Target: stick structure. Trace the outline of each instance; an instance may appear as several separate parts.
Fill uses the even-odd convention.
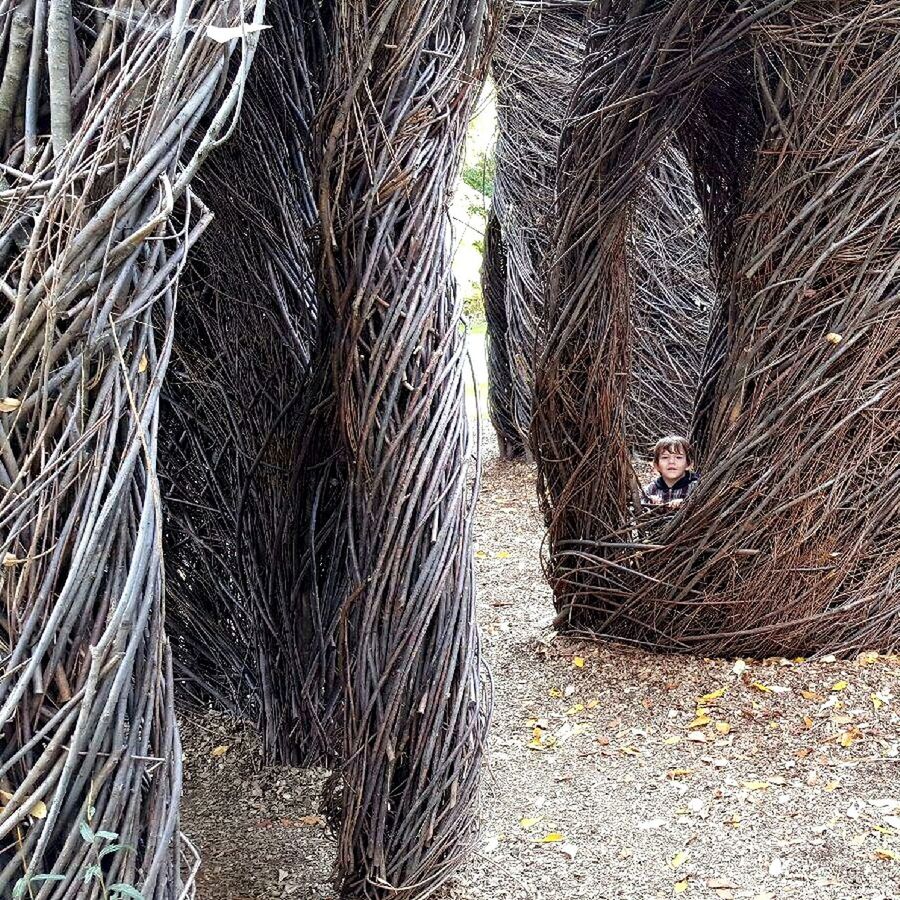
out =
[[[591,0],[507,0],[492,71],[497,87],[498,126],[496,182],[485,250],[483,285],[488,323],[489,411],[504,457],[523,456],[530,441],[535,368],[545,340],[540,324],[543,314],[548,254],[555,228],[554,203],[563,123],[585,59]],[[684,156],[672,150],[654,164],[651,175],[632,211],[634,223],[628,242],[629,269],[636,288],[630,322],[631,397],[627,409],[628,440],[640,451],[662,433],[687,430],[699,376],[713,291],[708,265],[706,232]]]
[[[323,249],[322,288],[337,329],[333,365],[346,478],[345,524],[348,543],[349,593],[342,609],[339,637],[345,695],[344,762],[340,775],[339,865],[344,893],[355,898],[422,897],[446,880],[471,846],[478,826],[475,815],[488,701],[482,685],[474,611],[471,534],[474,492],[464,399],[464,343],[459,302],[452,287],[448,210],[470,113],[484,77],[488,5],[480,0],[390,0],[386,3],[337,0],[333,34],[334,59],[320,120],[321,178],[318,187]]]
[[[853,651],[896,644],[900,623],[896,581],[900,550],[900,481],[897,476],[899,386],[895,362],[900,333],[896,296],[900,256],[900,138],[895,125],[900,108],[900,23],[894,3],[802,4],[784,0],[730,4],[697,0],[601,3],[563,141],[556,247],[548,292],[548,338],[537,381],[536,433],[542,498],[550,526],[548,570],[563,624],[659,648],[711,653],[786,654]],[[631,506],[633,480],[625,434],[631,284],[627,249],[634,208],[655,162],[673,139],[689,161],[709,229],[712,269],[718,292],[695,420],[704,471],[696,494],[675,513],[643,518]]]
[[[15,890],[40,899],[96,895],[98,865],[106,883],[138,888],[148,900],[186,895],[192,888],[180,858],[178,801],[181,785],[181,753],[174,711],[172,657],[163,629],[166,582],[162,562],[162,504],[157,468],[160,390],[173,348],[178,282],[188,251],[209,222],[209,214],[189,185],[203,161],[233,126],[264,11],[262,2],[242,10],[212,2],[95,6],[40,0],[0,6],[0,198],[0,548],[3,602],[0,631],[0,896]],[[117,840],[132,846],[99,857],[98,842]]]

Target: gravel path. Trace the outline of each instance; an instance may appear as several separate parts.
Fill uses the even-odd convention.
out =
[[[644,900],[673,897],[764,900],[900,900],[900,658],[863,658],[853,662],[727,661],[655,655],[558,637],[549,630],[553,601],[540,573],[538,556],[543,530],[537,514],[531,467],[501,463],[489,445],[477,521],[476,563],[484,647],[495,678],[495,706],[483,800],[483,833],[477,854],[443,896],[457,900]],[[321,774],[282,769],[259,772],[255,737],[224,719],[185,722],[187,764],[184,827],[205,857],[198,894],[204,900],[251,900],[282,897],[329,898],[328,874],[334,850],[316,809]]]

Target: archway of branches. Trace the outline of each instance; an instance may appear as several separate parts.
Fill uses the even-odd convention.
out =
[[[893,645],[900,625],[897,590],[900,524],[896,413],[899,398],[894,359],[899,336],[896,300],[899,256],[896,184],[898,166],[896,50],[900,35],[890,3],[864,2],[835,7],[784,2],[729,4],[683,0],[675,3],[605,4],[591,35],[583,78],[575,91],[562,140],[554,241],[545,309],[546,330],[536,379],[534,436],[543,504],[549,528],[548,570],[562,625],[649,646],[711,654],[795,655]],[[635,210],[669,141],[687,156],[709,231],[717,295],[693,424],[704,473],[695,495],[674,514],[648,518],[634,508],[628,439],[627,380],[633,297],[629,242],[641,219]]]

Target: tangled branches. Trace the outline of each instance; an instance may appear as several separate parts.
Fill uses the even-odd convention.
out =
[[[166,557],[170,571],[168,628],[176,645],[176,667],[187,688],[228,707],[257,707],[267,757],[286,763],[316,763],[333,752],[336,739],[332,733],[339,695],[335,634],[343,561],[337,538],[341,494],[335,447],[328,317],[321,315],[315,281],[317,211],[312,189],[312,124],[326,60],[326,28],[317,4],[308,0],[279,0],[268,7],[266,31],[247,83],[240,123],[230,142],[208,161],[197,182],[216,219],[192,253],[181,289],[185,297],[176,319],[176,351],[167,382],[161,475],[166,504]]]
[[[557,249],[548,300],[549,336],[538,379],[537,442],[551,547],[548,569],[564,622],[657,647],[719,653],[788,654],[829,650],[847,652],[897,641],[896,570],[900,556],[900,481],[897,477],[899,384],[894,374],[900,323],[895,301],[900,267],[900,141],[895,124],[900,108],[900,24],[894,3],[864,0],[839,6],[782,1],[727,4],[704,0],[636,4],[605,2],[564,140]],[[634,207],[652,166],[669,138],[685,149],[709,228],[718,295],[696,419],[704,454],[700,489],[678,512],[646,525],[629,506],[632,482],[624,431],[630,295],[626,251]]]
[[[95,859],[82,826],[119,835],[134,851],[107,855],[102,864],[106,881],[139,887],[146,898],[176,897],[184,888],[178,831],[181,754],[173,707],[172,656],[163,632],[164,583],[157,459],[160,387],[172,352],[178,278],[188,252],[210,219],[189,185],[204,158],[229,131],[257,37],[209,33],[206,26],[234,27],[239,10],[225,20],[222,4],[149,2],[135,10],[38,1],[15,4],[2,36],[0,114],[2,223],[0,234],[2,368],[0,372],[0,551],[4,559],[0,632],[0,784],[7,793],[0,817],[0,894],[7,896],[14,881],[52,873],[58,880],[33,881],[32,895],[44,898],[75,895]],[[259,2],[252,14],[260,22],[264,8]]]
[[[504,7],[506,15],[492,64],[498,93],[497,177],[487,238],[483,278],[489,341],[489,410],[504,456],[523,455],[530,439],[535,365],[543,344],[540,322],[543,309],[560,139],[567,110],[585,55],[590,0],[508,0]],[[685,430],[698,379],[712,294],[706,256],[706,238],[699,207],[693,197],[691,178],[682,157],[673,151],[657,163],[636,211],[629,253],[638,290],[632,305],[632,401],[628,408],[628,436],[633,446],[643,447],[662,431]]]
[[[324,254],[323,287],[338,329],[334,362],[341,435],[346,455],[350,594],[342,612],[340,637],[345,683],[345,754],[339,858],[345,891],[360,897],[413,897],[429,891],[448,876],[473,839],[476,822],[471,813],[477,792],[485,719],[474,618],[470,537],[473,500],[467,481],[469,446],[464,406],[462,312],[451,286],[447,213],[469,115],[483,74],[486,4],[477,0],[400,0],[387,4],[338,0],[334,26],[335,58],[322,117],[322,179],[319,189]]]

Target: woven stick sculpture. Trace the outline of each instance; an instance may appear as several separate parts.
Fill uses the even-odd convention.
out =
[[[0,5],[0,140],[4,160],[0,174],[0,291],[2,358],[0,373],[0,555],[4,560],[0,622],[0,896],[17,890],[39,899],[83,896],[95,891],[99,844],[116,839],[133,847],[104,855],[100,863],[106,883],[138,887],[147,899],[180,897],[188,888],[181,871],[178,806],[181,783],[181,753],[173,706],[172,658],[163,631],[164,578],[161,549],[161,506],[156,464],[160,388],[172,349],[178,278],[187,253],[210,219],[189,185],[202,162],[232,126],[257,37],[230,33],[244,11],[214,3],[154,3],[106,8],[40,0]],[[249,13],[259,23],[265,10],[260,2]]]
[[[497,86],[497,170],[490,214],[499,232],[492,236],[489,223],[482,278],[488,324],[489,412],[505,458],[525,456],[531,425],[535,362],[544,289],[544,261],[548,245],[548,214],[553,204],[559,139],[568,102],[578,77],[586,39],[586,16],[592,0],[503,0],[503,20],[492,62],[492,74]]]
[[[788,654],[888,646],[898,640],[897,572],[900,561],[900,481],[898,474],[900,383],[895,375],[900,326],[896,298],[900,260],[900,137],[895,126],[900,108],[900,26],[895,3],[797,4],[789,0],[729,5],[703,0],[603,4],[564,140],[557,250],[549,294],[550,333],[538,380],[537,440],[542,495],[550,524],[549,572],[563,623],[655,647],[711,653]],[[704,436],[703,478],[695,495],[675,513],[647,523],[628,506],[632,479],[624,433],[630,290],[626,249],[634,204],[665,142],[672,137],[686,150],[709,226],[720,306],[715,313],[697,420]]]
[[[324,256],[322,283],[338,328],[334,367],[347,469],[350,593],[342,613],[341,638],[346,702],[341,830],[338,862],[345,894],[358,898],[424,896],[448,877],[472,843],[486,714],[475,625],[471,547],[472,485],[467,483],[470,455],[464,400],[464,342],[460,328],[461,308],[451,284],[448,204],[458,171],[467,122],[483,76],[487,4],[473,0],[399,0],[389,3],[337,1],[334,25],[334,65],[321,120],[323,178],[319,190]]]
[[[196,186],[217,217],[193,252],[182,284],[183,301],[176,319],[176,348],[165,391],[165,439],[160,464],[166,507],[166,560],[171,572],[168,629],[176,646],[176,669],[187,689],[233,709],[257,709],[266,758],[284,763],[314,765],[337,750],[332,730],[340,691],[335,642],[337,609],[342,599],[343,558],[336,542],[342,510],[331,384],[329,322],[319,311],[314,236],[318,218],[312,190],[312,119],[326,60],[326,24],[320,20],[319,4],[308,0],[278,0],[267,7],[268,25],[247,84],[240,123],[229,143],[210,159]]]
[[[489,226],[483,275],[485,303],[488,317],[490,413],[504,456],[522,455],[530,439],[534,370],[544,339],[539,328],[545,293],[546,258],[553,229],[553,206],[557,175],[559,144],[565,116],[585,56],[590,0],[509,0],[492,69],[498,92],[497,174],[492,209],[500,235],[492,240]],[[627,436],[633,448],[642,449],[663,432],[686,431],[698,381],[713,291],[708,269],[706,236],[687,165],[674,150],[658,161],[636,211],[628,252],[638,291],[632,305],[632,396],[627,415]]]

